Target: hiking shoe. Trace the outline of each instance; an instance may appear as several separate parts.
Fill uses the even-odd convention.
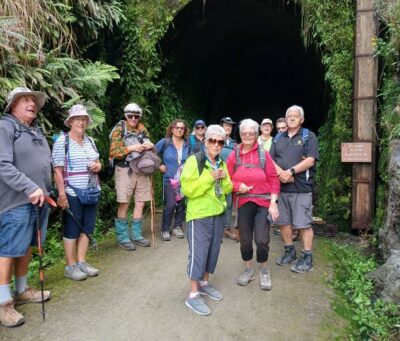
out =
[[[246,268],[244,272],[241,274],[237,280],[237,284],[243,286],[245,286],[249,284],[249,282],[255,279],[255,277],[253,269],[250,269]]]
[[[87,275],[87,277],[91,277],[98,276],[99,274],[99,270],[95,268],[88,263],[86,262],[82,262],[84,263],[78,263],[78,265],[81,271]]]
[[[185,301],[186,306],[193,310],[197,314],[206,316],[211,314],[211,312],[208,306],[207,305],[200,296],[200,294],[199,294],[192,298],[188,297]]]
[[[218,301],[222,300],[223,297],[221,293],[212,286],[209,284],[205,286],[199,286],[199,293],[202,295],[206,295],[210,298],[216,301]]]
[[[162,231],[161,234],[161,240],[164,241],[170,241],[171,239],[171,237],[169,231]]]
[[[296,260],[296,250],[294,246],[292,245],[290,246],[285,246],[285,252],[281,257],[277,259],[276,264],[281,266],[284,265],[289,264]]]
[[[140,239],[134,240],[134,244],[144,247],[149,247],[151,246],[151,242],[148,240],[144,238],[142,238]]]
[[[303,273],[311,271],[313,271],[313,265],[312,258],[312,254],[306,254],[302,252],[301,256],[296,263],[296,264],[291,267],[291,271],[298,273]]]
[[[119,243],[119,246],[123,249],[127,251],[132,251],[136,250],[136,246],[131,242],[122,242],[124,243]]]
[[[64,277],[69,278],[76,281],[80,281],[85,279],[87,278],[87,274],[83,272],[77,264],[73,264],[72,266],[66,266],[64,273]]]
[[[176,237],[180,239],[183,239],[184,238],[184,234],[181,227],[177,227],[172,230],[172,234]]]
[[[260,273],[260,286],[262,290],[271,290],[272,288],[272,284],[270,274],[271,273],[267,270],[262,270]]]
[[[20,325],[24,323],[25,321],[24,316],[14,309],[14,303],[12,299],[11,299],[1,304],[0,305],[0,323],[5,326],[8,327],[15,327]]]
[[[40,303],[42,302],[42,298],[41,291],[36,290],[28,287],[25,292],[22,293],[18,295],[18,294],[14,296],[14,304],[17,305],[25,304],[30,303]],[[51,292],[47,290],[44,290],[43,295],[44,301],[48,301],[49,300],[51,296]]]

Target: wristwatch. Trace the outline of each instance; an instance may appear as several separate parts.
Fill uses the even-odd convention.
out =
[[[278,199],[271,199],[270,202],[273,203],[278,203]]]
[[[290,168],[290,171],[292,175],[295,175],[296,173],[294,168]]]

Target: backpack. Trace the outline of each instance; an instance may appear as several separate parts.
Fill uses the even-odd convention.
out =
[[[14,126],[14,135],[13,142],[15,143],[16,140],[20,138],[20,137],[24,132],[29,134],[33,136],[35,140],[39,138],[38,137],[35,132],[35,131],[41,135],[41,137],[45,137],[45,135],[43,131],[40,127],[37,126],[33,128],[32,127],[28,127],[18,123],[16,120],[6,115],[6,116],[1,117],[1,120],[3,120],[11,122]]]
[[[306,128],[302,128],[302,141],[305,149],[308,146],[309,130]],[[284,132],[279,132],[273,139],[273,143],[277,143],[278,141],[282,136]]]
[[[236,146],[235,151],[236,162],[234,166],[234,172],[236,172],[236,171],[239,166],[243,166],[249,168],[260,168],[264,171],[265,175],[266,173],[265,167],[266,163],[265,151],[261,145],[259,144],[257,149],[259,158],[259,164],[257,165],[245,163],[242,162],[240,156],[240,145]]]

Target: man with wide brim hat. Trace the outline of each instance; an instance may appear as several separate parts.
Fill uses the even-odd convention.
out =
[[[224,146],[221,152],[220,156],[225,162],[230,154],[235,148],[237,144],[235,140],[231,138],[231,136],[234,125],[237,123],[233,121],[231,117],[227,116],[222,118],[220,122],[226,133],[226,138]],[[233,204],[232,197],[231,193],[226,196],[227,206],[225,214],[225,222],[224,237],[232,240],[236,240],[236,234],[235,229],[231,227],[232,219],[232,208]]]
[[[38,303],[42,301],[41,293],[27,286],[27,275],[31,254],[31,246],[37,246],[36,234],[37,230],[36,209],[39,205],[39,219],[44,240],[48,218],[48,208],[44,204],[45,195],[49,195],[51,188],[51,168],[50,164],[51,154],[46,138],[41,130],[36,124],[37,113],[43,107],[46,97],[44,93],[31,90],[25,87],[18,87],[8,94],[5,114],[0,120],[0,249],[0,323],[8,327],[13,327],[24,323],[24,317],[14,309],[14,305],[26,303]],[[10,286],[11,278],[14,271],[15,277],[15,284],[16,294],[12,298]],[[50,291],[44,291],[44,300],[50,299]]]

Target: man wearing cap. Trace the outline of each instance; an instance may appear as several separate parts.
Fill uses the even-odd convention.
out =
[[[205,133],[206,129],[206,125],[204,120],[199,119],[195,121],[195,122],[192,134],[190,135],[189,139],[191,150],[191,154],[195,153],[199,151],[204,147]]]
[[[117,196],[117,201],[119,205],[117,217],[115,220],[115,227],[119,246],[125,250],[132,251],[136,249],[136,245],[147,247],[150,246],[150,242],[142,236],[143,222],[143,209],[146,201],[151,201],[151,193],[150,178],[151,177],[133,172],[130,168],[130,164],[126,159],[131,154],[137,155],[145,151],[154,148],[154,144],[150,142],[148,131],[140,120],[142,116],[142,109],[135,103],[129,103],[124,109],[125,120],[121,120],[113,129],[110,135],[111,141],[109,159],[114,160],[115,168],[115,181]],[[135,204],[133,214],[132,225],[128,224],[127,216],[128,210],[132,195],[134,195]]]
[[[224,129],[226,133],[226,138],[225,143],[220,155],[221,159],[226,162],[229,155],[235,149],[236,145],[236,141],[233,139],[231,137],[233,126],[237,123],[232,120],[232,117],[222,117],[220,124]],[[234,230],[231,226],[232,208],[233,202],[231,192],[226,197],[227,202],[227,206],[225,214],[225,222],[224,237],[232,240],[236,240],[236,234]]]
[[[257,142],[265,151],[269,151],[271,147],[272,142],[272,138],[271,134],[273,129],[273,124],[272,120],[268,118],[264,118],[261,123],[260,130],[261,130],[261,134],[258,138]]]
[[[43,133],[36,123],[37,113],[43,107],[46,97],[44,93],[33,91],[24,87],[19,87],[11,91],[7,99],[7,105],[4,111],[5,115],[0,121],[0,264],[0,323],[8,327],[15,327],[25,322],[24,317],[14,309],[14,305],[26,303],[38,303],[42,301],[41,293],[32,288],[27,287],[27,275],[31,254],[31,246],[37,245],[36,234],[36,206],[40,207],[39,213],[43,237],[43,241],[47,230],[48,208],[44,205],[45,195],[49,195],[51,188],[51,168],[50,164],[51,154],[49,146]],[[13,272],[15,276],[15,297],[11,295],[10,283]],[[50,296],[50,291],[44,291],[44,299],[48,300]]]

